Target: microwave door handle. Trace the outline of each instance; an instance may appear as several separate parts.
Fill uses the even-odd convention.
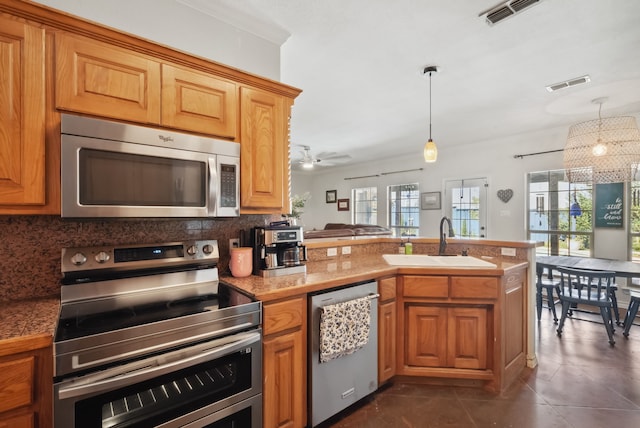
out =
[[[208,185],[209,189],[209,196],[207,205],[208,215],[216,215],[217,211],[218,185],[218,177],[217,160],[215,156],[213,156],[208,158],[209,177],[209,181]]]

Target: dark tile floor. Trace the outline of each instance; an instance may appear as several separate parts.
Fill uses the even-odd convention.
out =
[[[475,388],[431,386],[421,384],[395,383],[381,390],[323,424],[326,427],[338,428],[437,427],[467,427],[474,428],[495,427],[534,428],[571,427],[575,428],[640,427],[640,324],[632,326],[628,340],[622,336],[622,328],[618,327],[615,334],[616,344],[610,347],[604,326],[587,320],[598,320],[593,315],[575,314],[585,320],[567,319],[561,339],[556,334],[556,326],[545,310],[536,335],[538,364],[535,369],[526,369],[517,381],[502,394],[494,395]]]

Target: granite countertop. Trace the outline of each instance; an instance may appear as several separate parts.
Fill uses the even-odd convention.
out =
[[[527,266],[528,262],[524,261],[508,261],[496,258],[482,258],[497,265],[495,269],[489,268],[422,267],[392,266],[386,263],[380,254],[318,261],[306,262],[307,272],[303,273],[267,278],[253,275],[239,279],[228,275],[222,275],[220,280],[243,291],[256,299],[263,301],[270,301],[318,291],[337,286],[399,274],[436,274],[449,275],[453,273],[462,275],[501,276],[508,270]]]
[[[0,303],[0,341],[22,337],[47,335],[53,337],[59,316],[60,304],[59,296],[53,297],[4,302]]]
[[[264,278],[252,275],[244,278],[237,278],[227,275],[221,275],[221,280],[262,301],[270,301],[323,290],[328,288],[399,274],[440,274],[479,275],[500,276],[510,269],[519,268],[527,265],[527,261],[508,261],[496,258],[483,258],[495,264],[497,268],[431,268],[396,266],[388,265],[380,254],[307,262],[307,272],[303,273],[270,278]],[[0,316],[0,341],[33,336],[47,336],[52,340],[58,320],[60,308],[59,296],[6,302],[1,303]]]

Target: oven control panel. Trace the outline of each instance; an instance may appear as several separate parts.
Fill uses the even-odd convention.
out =
[[[161,268],[169,266],[204,263],[217,264],[219,257],[219,252],[216,240],[200,240],[194,241],[177,242],[156,244],[82,247],[62,248],[61,265],[63,276],[67,273],[100,270],[132,270]]]

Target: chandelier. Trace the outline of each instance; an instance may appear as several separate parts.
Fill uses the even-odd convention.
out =
[[[602,105],[607,98],[598,98],[591,102],[599,104],[598,119],[576,124],[570,127],[566,145],[564,149],[564,166],[569,182],[582,182],[605,183],[628,182],[634,180],[640,160],[640,135],[635,118],[630,116],[602,118],[601,113]]]
[[[426,66],[423,70],[423,75],[426,75],[428,72],[429,78],[429,139],[424,148],[423,153],[425,162],[430,163],[436,162],[438,152],[437,147],[431,136],[432,127],[431,118],[431,76],[433,72],[437,72],[438,70],[436,66]]]

